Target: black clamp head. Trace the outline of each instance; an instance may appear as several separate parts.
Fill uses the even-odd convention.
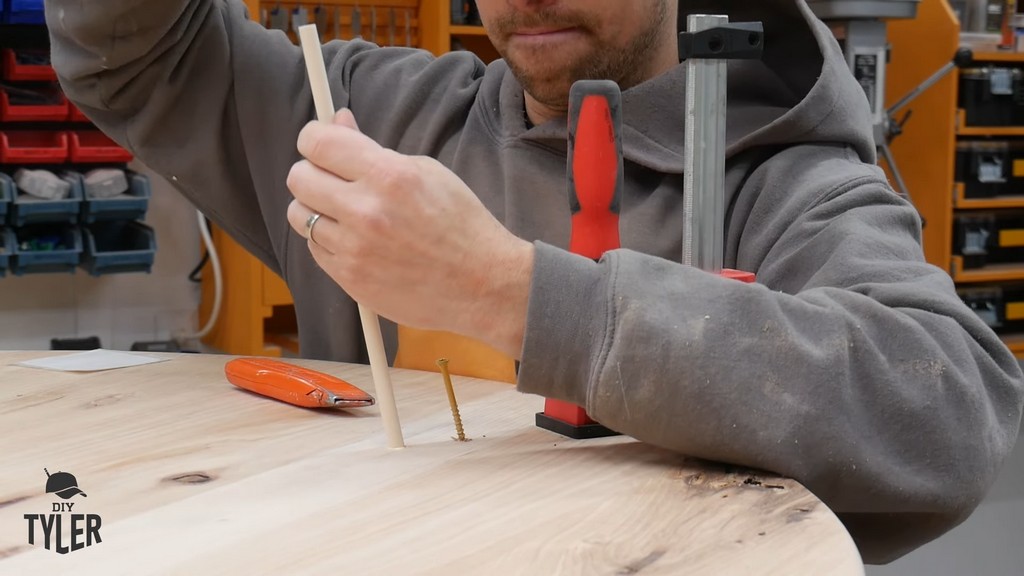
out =
[[[763,24],[759,22],[749,22],[745,23],[732,23],[698,32],[679,32],[679,57],[681,62],[690,59],[760,59],[763,53],[764,39]]]

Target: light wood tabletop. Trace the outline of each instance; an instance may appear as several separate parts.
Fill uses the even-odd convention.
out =
[[[692,459],[623,437],[574,441],[534,426],[534,415],[543,409],[543,398],[520,394],[509,384],[456,377],[452,378],[468,442],[457,442],[443,379],[436,373],[396,370],[391,374],[407,448],[388,449],[377,407],[333,411],[298,408],[238,389],[224,379],[224,364],[233,357],[214,355],[159,355],[165,362],[100,372],[70,373],[15,366],[16,362],[65,352],[0,352],[0,574],[452,574],[645,574],[809,574],[862,575],[864,566],[850,537],[833,513],[796,481]],[[368,366],[289,360],[342,378],[373,393]],[[65,500],[45,491],[48,475],[71,473],[84,493]],[[45,548],[44,522],[52,528],[51,549]],[[35,540],[28,543],[30,516]],[[73,510],[53,511],[70,502]]]

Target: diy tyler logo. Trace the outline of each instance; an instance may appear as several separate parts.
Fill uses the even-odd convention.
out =
[[[50,514],[24,514],[28,524],[28,545],[36,545],[37,525],[41,532],[44,548],[63,554],[102,542],[99,532],[101,525],[101,517],[96,514],[71,513],[76,502],[53,502]],[[87,497],[86,493],[79,488],[77,479],[72,474],[60,471],[51,475],[44,467],[47,477],[46,492],[54,494],[64,500],[70,500],[76,496]],[[70,543],[63,542],[62,522],[70,522]]]

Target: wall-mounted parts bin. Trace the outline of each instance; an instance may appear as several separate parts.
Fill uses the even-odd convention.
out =
[[[59,122],[67,120],[70,116],[69,103],[58,87],[50,86],[40,89],[29,89],[20,87],[8,86],[0,89],[0,122],[50,121]]]
[[[78,182],[83,192],[81,222],[86,224],[106,220],[128,220],[143,219],[147,210],[151,192],[150,182],[147,176],[130,171],[122,171],[129,189],[114,196],[102,197],[90,193],[90,189],[82,184],[84,176],[78,173],[70,173]]]
[[[68,158],[68,135],[63,132],[33,131],[6,131],[0,133],[0,164],[57,164],[66,162]]]
[[[961,141],[956,144],[955,182],[964,183],[964,197],[969,198],[988,198],[1024,194],[1024,141],[987,140],[983,141]]]
[[[62,92],[46,41],[44,0],[0,0],[0,149],[0,276],[50,272],[104,274],[123,272],[151,272],[156,246],[154,230],[142,222],[151,202],[150,178],[127,169],[134,156],[98,129]]]
[[[1024,73],[1020,68],[989,66],[990,67],[964,69],[960,71],[959,107],[965,110],[966,123],[971,126],[1017,126],[1024,125],[1024,82],[1021,77]]]
[[[4,4],[4,9],[3,22],[11,24],[45,24],[45,17],[43,0],[3,0]]]
[[[4,277],[10,265],[16,243],[16,238],[14,232],[7,228],[0,227],[0,277]]]
[[[958,293],[963,301],[990,327],[998,333],[1009,333],[1024,330],[1024,284],[1018,283],[1012,283],[1004,285],[987,285],[983,286],[958,288]]]
[[[11,268],[15,275],[22,275],[28,273],[74,272],[80,261],[82,250],[82,240],[80,231],[77,227],[65,225],[39,224],[15,229],[16,243]]]
[[[150,177],[126,169],[124,173],[128,183],[128,190],[116,196],[101,198],[90,194],[88,190],[83,187],[82,206],[82,222],[91,223],[100,220],[127,220],[142,219],[150,204],[151,191],[150,186]],[[82,174],[72,173],[82,187]]]
[[[0,188],[8,188],[12,199],[9,208],[8,222],[13,226],[20,226],[36,223],[63,223],[74,224],[78,223],[82,202],[82,189],[80,181],[69,174],[63,174],[59,177],[68,183],[70,190],[66,197],[58,199],[47,199],[34,196],[19,190],[14,180],[6,174],[0,172]]]
[[[973,269],[995,264],[1018,263],[1024,260],[1024,210],[1007,210],[1005,211],[976,211],[954,214],[954,239],[953,254],[963,257],[963,269]]]
[[[2,68],[2,79],[10,81],[20,82],[45,81],[57,81],[56,72],[52,67],[48,51],[40,50],[3,48],[0,52],[0,68]]]
[[[70,142],[69,155],[71,163],[127,163],[133,159],[133,155],[103,133],[97,130],[70,132]]]
[[[147,225],[134,221],[116,220],[95,223],[84,228],[83,253],[81,267],[92,275],[96,276],[104,274],[132,272],[150,272],[155,258],[156,244],[154,230]]]

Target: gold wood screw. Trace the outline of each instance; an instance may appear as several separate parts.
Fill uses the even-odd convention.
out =
[[[467,441],[465,435],[452,383],[448,367],[448,360],[444,358],[437,360],[438,367],[440,367],[442,376],[443,376],[449,402],[454,419],[456,431],[458,436],[458,440],[463,442]]]

